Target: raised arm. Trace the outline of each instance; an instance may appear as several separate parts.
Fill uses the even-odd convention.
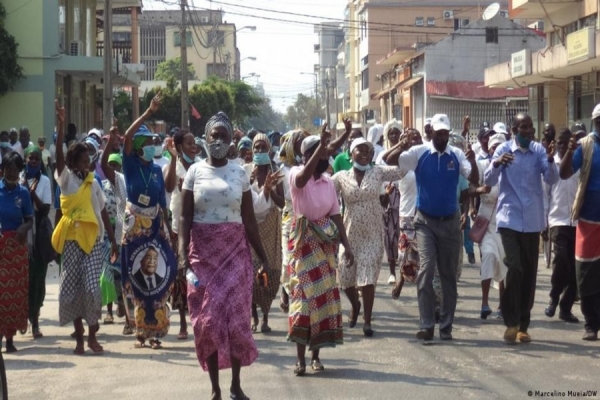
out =
[[[127,129],[124,140],[124,155],[130,155],[133,147],[133,137],[143,123],[154,113],[160,108],[161,100],[161,93],[160,90],[152,100],[150,105],[146,111]]]
[[[558,182],[559,178],[559,172],[555,162],[554,161],[554,154],[556,145],[554,140],[547,146],[546,153],[541,155],[542,159],[543,175],[543,179],[546,184],[552,185]]]
[[[56,152],[56,169],[58,176],[60,176],[65,166],[65,155],[63,150],[64,138],[64,134],[65,108],[60,106],[58,100],[55,100],[55,108],[57,120],[57,129]]]
[[[560,178],[564,180],[568,179],[574,174],[573,161],[574,155],[577,149],[577,140],[576,135],[573,134],[570,140],[568,149],[561,161],[560,166]]]
[[[344,145],[348,139],[351,133],[352,129],[352,121],[348,118],[343,120],[345,128],[344,133],[338,138],[330,142],[327,148],[327,155],[330,156],[334,154],[340,148]]]
[[[166,166],[165,181],[165,189],[167,193],[171,193],[175,190],[178,180],[176,169],[176,166],[178,158],[177,152],[172,138],[168,138],[166,141],[167,149],[171,157],[170,163]]]
[[[327,130],[327,124],[325,124],[322,129],[320,140],[318,147],[304,167],[295,177],[295,186],[300,189],[306,186],[309,181],[313,175],[316,169],[318,163],[321,158],[326,154],[327,148],[327,144],[332,134]]]
[[[109,166],[108,161],[110,156],[110,152],[106,149],[112,148],[116,143],[117,145],[119,140],[118,135],[118,127],[115,125],[111,128],[109,141],[104,151],[102,152],[101,165],[102,170],[107,180],[114,186],[115,184],[115,173],[113,169]]]

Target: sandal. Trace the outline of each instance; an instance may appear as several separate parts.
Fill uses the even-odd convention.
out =
[[[250,400],[249,396],[248,398],[240,389],[240,393],[238,394],[236,394],[232,392],[230,392],[230,399],[235,400]]]
[[[282,312],[287,314],[288,312],[289,314],[289,305],[288,303],[280,302],[279,307]]]
[[[43,335],[39,328],[40,327],[32,327],[32,334],[34,339],[38,339],[43,337]]]
[[[365,323],[363,327],[363,333],[365,337],[372,337],[374,333],[373,329],[372,329],[370,324]]]
[[[85,354],[85,350],[84,345],[83,343],[78,343],[73,351],[74,354],[77,355],[83,355]]]
[[[264,322],[261,325],[261,333],[268,333],[272,331],[272,330],[268,325],[268,323]]]
[[[398,300],[402,291],[404,283],[404,279],[402,277],[396,284],[393,290],[392,291],[392,299],[397,300]]]
[[[127,324],[126,324],[123,329],[122,334],[125,335],[131,335],[133,334],[133,330],[131,326]]]
[[[349,327],[353,329],[356,325],[360,311],[361,307],[361,303],[359,300],[358,304],[358,308],[357,306],[356,314],[354,309],[353,307],[352,312],[350,315]]]
[[[325,369],[319,359],[313,359],[311,362],[311,367],[313,371],[322,371]]]
[[[162,344],[159,340],[155,339],[151,339],[149,342],[151,347],[153,350],[157,350],[162,348]]]
[[[108,314],[105,318],[104,320],[104,324],[107,325],[113,324],[114,322],[114,318],[112,314]]]
[[[180,332],[177,337],[178,340],[187,340],[188,338],[188,332],[184,331],[185,332]]]
[[[254,322],[251,326],[252,332],[257,332],[257,324],[254,324]]]
[[[134,344],[134,348],[138,349],[145,348],[146,346],[145,341],[142,339],[138,338]]]
[[[95,341],[91,343],[88,340],[88,349],[89,347],[92,351],[94,355],[100,355],[104,353],[103,347],[97,342]]]
[[[306,365],[298,362],[295,367],[294,372],[295,375],[298,376],[302,376],[305,374],[306,370]]]

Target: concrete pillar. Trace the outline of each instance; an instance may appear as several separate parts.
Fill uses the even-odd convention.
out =
[[[132,54],[132,64],[140,64],[139,37],[138,14],[137,7],[132,7],[131,14],[131,22]],[[135,121],[139,116],[139,88],[135,85],[132,89],[132,121]]]
[[[558,130],[561,127],[568,127],[568,83],[565,81],[554,81],[554,82],[547,84],[545,90],[548,90],[548,115],[545,122],[552,122]]]

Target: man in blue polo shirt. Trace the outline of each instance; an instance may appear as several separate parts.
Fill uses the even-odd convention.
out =
[[[434,268],[438,267],[442,288],[443,298],[440,316],[440,340],[452,340],[452,327],[457,299],[457,274],[459,251],[462,251],[459,209],[456,193],[460,174],[475,184],[479,178],[474,152],[470,149],[465,156],[463,151],[448,144],[451,127],[448,117],[443,114],[436,114],[431,121],[431,141],[422,145],[412,147],[400,155],[399,166],[406,171],[414,171],[417,185],[417,213],[414,220],[421,266],[416,280],[420,315],[420,329],[417,335],[418,339],[429,341],[433,340],[435,321],[435,296],[433,286]]]

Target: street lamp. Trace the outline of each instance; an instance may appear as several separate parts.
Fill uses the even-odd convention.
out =
[[[242,59],[241,58],[240,63],[243,61],[248,60],[255,61],[258,59],[255,57],[246,57]]]
[[[318,97],[319,99],[318,92],[318,84],[317,79],[318,75],[317,72],[300,72],[301,75],[312,75],[314,76],[315,88],[315,96],[317,112],[320,114],[319,102]]]
[[[261,76],[255,73],[250,73],[250,74],[241,78],[243,80],[245,80],[247,78],[257,78],[257,80]]]

